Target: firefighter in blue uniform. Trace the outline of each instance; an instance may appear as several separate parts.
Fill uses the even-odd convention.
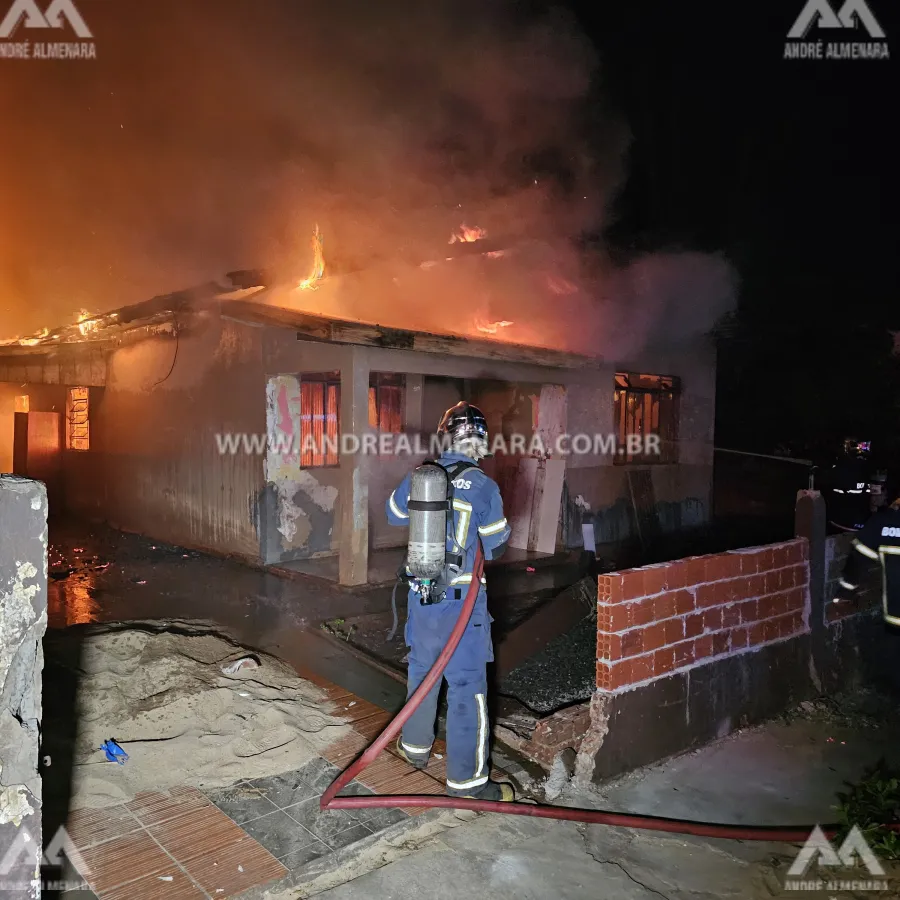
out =
[[[883,617],[886,624],[895,628],[900,627],[900,483],[894,482],[887,494],[887,505],[872,516],[853,540],[853,546],[840,582],[837,594],[832,601],[836,603],[849,600],[856,594],[867,573],[876,566],[881,570],[882,603]]]
[[[479,468],[478,462],[488,455],[487,423],[481,411],[463,401],[445,412],[437,431],[450,445],[436,461],[447,471],[452,488],[452,525],[448,516],[447,575],[439,590],[445,599],[423,606],[414,586],[410,589],[405,637],[408,648],[408,697],[417,689],[443,649],[459,617],[461,606],[472,579],[477,543],[481,542],[485,560],[497,559],[505,550],[510,534],[497,484]],[[473,612],[462,638],[444,673],[448,686],[447,743],[447,793],[452,796],[490,800],[514,801],[512,785],[490,781],[489,745],[490,731],[487,709],[487,663],[494,661],[485,583],[483,576]],[[406,723],[397,744],[397,752],[416,768],[425,768],[434,742],[440,681]],[[406,476],[385,503],[389,523],[402,527],[409,524],[410,475]]]

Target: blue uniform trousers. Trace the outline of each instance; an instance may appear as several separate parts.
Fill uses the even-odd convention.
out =
[[[490,628],[491,620],[486,603],[486,591],[482,587],[466,630],[444,673],[448,686],[447,740],[447,789],[449,794],[466,795],[478,791],[488,780],[490,766],[488,756],[490,733],[486,701],[487,691],[486,664],[494,660]],[[438,604],[422,606],[417,595],[410,592],[408,618],[405,635],[410,650],[408,662],[408,698],[418,688],[446,644],[460,613],[463,601],[446,599]],[[412,758],[427,759],[434,740],[438,700],[441,684],[439,680],[404,726],[401,741],[404,751]]]

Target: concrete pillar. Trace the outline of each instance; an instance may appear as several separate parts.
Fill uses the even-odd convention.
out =
[[[797,495],[795,510],[795,535],[808,540],[811,648],[810,674],[818,689],[822,690],[822,679],[829,668],[829,658],[825,610],[825,586],[827,577],[826,566],[826,545],[827,531],[825,502],[820,492],[815,490],[800,490]]]
[[[339,569],[339,583],[348,586],[367,584],[369,539],[368,502],[368,461],[362,452],[341,456],[341,467]],[[365,348],[350,346],[341,374],[341,429],[344,434],[353,434],[362,442],[369,431],[368,418],[369,366]]]
[[[406,432],[414,434],[423,432],[423,411],[424,379],[423,375],[405,375],[405,404],[404,419]]]
[[[41,713],[41,675],[43,667],[42,640],[47,626],[47,496],[44,484],[12,475],[0,475],[0,870],[0,879],[5,885],[16,884],[15,896],[40,898],[41,830],[41,779],[38,766]]]
[[[826,577],[825,566],[825,547],[827,533],[825,503],[820,492],[813,490],[802,490],[798,492],[795,510],[795,536],[807,538],[809,545],[810,587],[812,614],[822,620],[825,599],[824,594]]]

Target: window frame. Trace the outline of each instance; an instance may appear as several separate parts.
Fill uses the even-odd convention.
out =
[[[370,372],[368,402],[368,426],[378,433],[391,434],[404,434],[407,425],[406,418],[406,403],[407,393],[406,376],[402,373],[392,373]],[[398,411],[399,421],[396,428],[385,429],[381,427],[383,418],[382,416],[383,390],[394,390],[399,389],[399,406]]]
[[[301,373],[297,375],[299,387],[299,445],[297,449],[298,464],[300,468],[307,469],[338,468],[340,464],[341,380],[339,371]],[[316,418],[322,418],[322,439],[333,436],[337,441],[337,449],[333,451],[328,450],[323,446],[318,450],[303,450],[308,435],[316,438]],[[321,403],[321,412],[308,411],[304,408],[311,398],[315,402],[316,398],[310,397],[312,391],[303,389],[316,386],[320,389],[318,399]],[[334,397],[334,411],[329,413],[329,400]]]
[[[90,388],[82,386],[69,387],[66,394],[65,435],[65,448],[70,451],[77,452],[87,452],[91,450],[90,431]],[[73,420],[79,412],[75,409],[76,404],[83,404],[83,421],[77,422]],[[84,427],[84,435],[77,435],[73,433],[76,427]],[[83,396],[75,396],[75,392],[83,392]],[[75,445],[80,442],[84,442],[83,446]]]
[[[674,376],[618,371],[614,378],[614,423],[618,446],[623,451],[614,455],[614,463],[618,465],[670,465],[678,463],[681,383],[678,377]],[[641,435],[658,434],[660,439],[660,454],[629,454],[625,439],[628,433]],[[640,430],[635,430],[633,426],[640,415]],[[645,426],[648,415],[651,420],[650,430]],[[656,429],[652,428],[652,421],[655,417]],[[629,414],[633,429],[629,430]]]

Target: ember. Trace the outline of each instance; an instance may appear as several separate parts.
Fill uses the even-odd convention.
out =
[[[298,290],[316,290],[318,287],[318,282],[323,278],[325,270],[325,264],[322,237],[318,225],[316,225],[312,239],[313,255],[314,253],[313,265],[309,276],[301,281],[298,286]]]

